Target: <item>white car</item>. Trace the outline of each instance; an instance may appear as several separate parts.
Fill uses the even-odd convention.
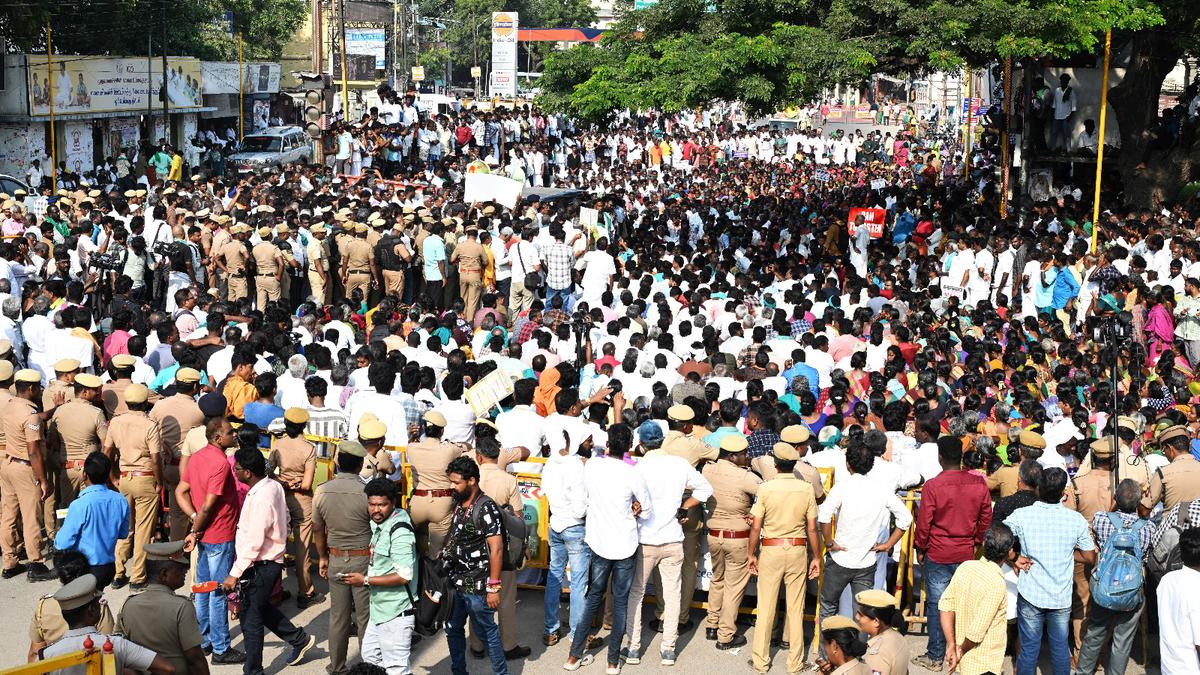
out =
[[[311,159],[311,150],[312,140],[300,126],[270,127],[259,133],[245,136],[242,140],[240,150],[226,159],[230,166],[240,174],[276,166],[283,166],[295,163],[308,163]]]

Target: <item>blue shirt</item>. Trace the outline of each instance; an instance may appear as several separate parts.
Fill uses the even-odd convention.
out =
[[[129,537],[130,511],[125,497],[104,485],[90,485],[82,489],[78,496],[70,505],[63,525],[56,536],[54,544],[58,550],[77,550],[85,555],[91,566],[115,563],[115,545],[117,540]]]
[[[1018,577],[1018,594],[1031,604],[1042,609],[1063,609],[1071,607],[1072,597],[1075,550],[1089,551],[1096,550],[1086,521],[1082,515],[1058,503],[1054,504],[1039,501],[1029,506],[1018,509],[1004,521],[1020,541],[1022,554],[1033,561],[1032,568]]]
[[[161,370],[152,381],[149,388],[156,391],[160,391],[170,385],[174,383],[176,373],[181,368],[180,364],[176,363]],[[207,374],[201,371],[201,384],[207,385],[208,381]]]
[[[719,448],[724,437],[733,435],[742,436],[736,427],[724,426],[720,427],[704,437],[703,442],[708,445],[715,448]]]
[[[244,418],[245,422],[254,424],[261,430],[259,447],[270,448],[270,437],[266,430],[272,421],[283,416],[285,412],[283,408],[275,405],[256,402],[247,403],[244,409]]]
[[[424,273],[426,281],[439,281],[443,280],[442,274],[440,269],[438,263],[446,260],[445,241],[440,237],[431,235],[426,237],[422,244],[422,255],[424,262]]]
[[[1068,268],[1065,267],[1059,270],[1053,286],[1051,306],[1057,310],[1065,308],[1069,301],[1075,298],[1078,294],[1080,289],[1080,285],[1073,272]]]
[[[819,387],[819,372],[814,368],[803,362],[797,362],[781,374],[788,383],[790,393],[790,384],[794,378],[801,375],[806,377],[808,382],[810,391],[819,399],[820,394]]]

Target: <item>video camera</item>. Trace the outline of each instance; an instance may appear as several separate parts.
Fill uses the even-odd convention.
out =
[[[92,254],[89,259],[89,265],[98,269],[115,272],[120,270],[122,266],[122,262],[117,256],[110,254]]]

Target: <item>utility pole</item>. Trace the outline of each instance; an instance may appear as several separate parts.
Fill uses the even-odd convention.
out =
[[[350,116],[349,111],[348,88],[348,76],[346,62],[346,37],[345,14],[345,0],[339,0],[340,42],[341,40],[340,53],[341,77],[342,99],[342,111],[343,121],[349,122]]]
[[[165,140],[169,143],[171,136],[171,128],[169,114],[168,67],[167,54],[167,25],[166,14],[167,0],[161,0],[162,42],[162,52],[161,56],[162,70],[161,92],[165,134]],[[239,79],[241,75],[239,72]]]
[[[47,48],[48,84],[49,93],[48,97],[49,105],[49,120],[51,159],[51,191],[57,190],[57,164],[54,107],[54,77],[55,77],[52,59],[52,28],[49,20],[47,20]],[[41,186],[30,186],[36,190]]]

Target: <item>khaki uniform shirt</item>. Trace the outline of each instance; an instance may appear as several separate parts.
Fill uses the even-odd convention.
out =
[[[158,401],[149,412],[149,417],[159,424],[164,453],[169,464],[178,463],[181,456],[181,449],[186,434],[197,427],[203,430],[204,416],[195,400],[191,396],[184,394],[176,394]]]
[[[186,457],[191,455],[208,445],[205,426],[202,424],[185,433],[183,441],[180,446],[180,453],[181,457]]]
[[[1093,515],[1098,512],[1115,511],[1115,503],[1112,488],[1112,473],[1106,469],[1093,469],[1084,476],[1076,476],[1072,482],[1072,490],[1067,491],[1066,498],[1066,506],[1076,511],[1082,515],[1090,527]]]
[[[63,456],[67,461],[83,461],[91,452],[101,449],[108,430],[108,424],[103,411],[94,405],[81,399],[73,399],[58,407],[54,412],[48,426],[55,431],[61,440],[61,445],[64,451]]]
[[[1142,503],[1146,508],[1152,508],[1155,503],[1162,501],[1164,509],[1168,510],[1182,502],[1200,499],[1200,462],[1188,453],[1175,458],[1170,464],[1155,471],[1151,478],[1149,493],[1143,498]]]
[[[824,498],[825,492],[823,481],[819,471],[801,459],[797,464],[793,472],[797,478],[807,482],[813,487],[815,499],[820,500]],[[771,480],[779,474],[775,467],[773,456],[769,454],[758,457],[751,461],[751,469],[765,480]]]
[[[184,597],[178,595],[165,586],[151,582],[142,593],[132,595],[125,601],[118,618],[117,631],[128,639],[158,654],[174,665],[176,675],[189,673],[184,652],[202,644],[201,634],[193,604]]]
[[[6,407],[9,401],[14,398],[10,391],[7,389],[0,389],[0,412],[2,412]],[[0,421],[0,450],[3,450],[6,446],[6,436],[4,424]]]
[[[111,444],[116,447],[119,455],[118,462],[121,473],[134,471],[151,472],[162,449],[162,436],[158,423],[148,417],[144,412],[130,411],[116,416],[110,423],[108,437]]]
[[[1144,460],[1133,453],[1132,448],[1123,443],[1119,443],[1119,465],[1118,472],[1121,479],[1133,479],[1141,485],[1143,494],[1149,489],[1150,479],[1150,471],[1149,466]],[[1088,453],[1080,463],[1075,478],[1086,476],[1093,469],[1092,462],[1092,455],[1089,449]]]
[[[909,648],[903,635],[892,627],[868,639],[868,649],[863,659],[873,672],[877,672],[881,675],[907,675],[909,671]]]
[[[728,460],[721,459],[704,467],[703,476],[712,486],[712,495],[707,501],[708,528],[742,532],[750,528],[745,518],[749,515],[753,497],[757,494],[762,481],[758,476]]]
[[[73,385],[58,379],[51,380],[43,392],[42,401],[43,410],[49,411],[55,407],[54,400],[54,395],[58,392],[62,392],[64,396],[63,404],[75,398],[75,394]]]
[[[359,474],[364,480],[368,481],[377,477],[387,477],[394,473],[396,469],[392,461],[389,451],[382,448],[373,456],[368,453],[364,460],[363,468]]]
[[[523,503],[515,476],[509,474],[497,464],[479,464],[480,471],[479,486],[481,491],[488,496],[500,506],[508,505],[512,507],[514,512],[520,515],[523,511]]]
[[[278,247],[269,242],[261,242],[252,248],[251,253],[255,261],[256,269],[256,275],[261,276],[274,276],[281,271],[283,265],[282,256]]]
[[[436,439],[427,438],[406,447],[406,458],[412,469],[414,485],[414,489],[425,490],[438,490],[451,489],[452,485],[445,470],[451,461],[464,453],[464,447],[456,443],[440,442]]]
[[[831,675],[873,675],[873,669],[860,659],[853,659],[832,671]]]
[[[358,476],[349,474],[338,474],[317,488],[313,504],[312,517],[314,526],[325,527],[328,546],[341,549],[366,549],[371,545],[371,522],[363,482]]]
[[[315,445],[301,435],[294,438],[285,436],[275,441],[271,454],[271,462],[278,470],[278,478],[285,488],[290,490],[292,484],[302,484],[306,471],[310,468],[315,470],[316,462],[316,456]]]
[[[29,630],[29,638],[32,643],[39,643],[52,644],[60,640],[69,628],[62,616],[61,609],[51,593],[40,598],[35,607]],[[108,634],[114,632],[115,624],[110,607],[107,602],[101,601],[101,616],[96,627],[99,632]]]
[[[365,272],[370,271],[371,266],[370,264],[373,257],[373,251],[371,247],[364,239],[357,238],[350,241],[346,247],[346,256],[345,258],[348,271],[356,271]]]
[[[306,248],[309,270],[316,273],[319,268],[329,274],[329,256],[322,242],[313,238]]]
[[[105,410],[110,420],[119,414],[125,413],[129,410],[124,398],[125,389],[133,383],[129,378],[128,379],[114,380],[104,384],[101,390],[101,396]],[[152,405],[162,398],[156,391],[150,389],[148,400]]]
[[[19,459],[29,461],[28,444],[42,440],[42,425],[35,405],[25,399],[13,397],[6,404],[2,411],[6,442],[6,452],[9,456]]]
[[[1018,491],[1019,469],[1017,464],[1012,464],[998,469],[987,477],[987,483],[990,491],[996,494],[998,498],[1002,498],[1010,496]]]
[[[222,257],[229,273],[235,276],[243,276],[245,271],[249,255],[244,244],[239,240],[230,240],[222,245],[218,250],[218,254]]]
[[[675,430],[670,430],[667,434],[661,447],[664,452],[671,455],[683,457],[694,467],[704,460],[715,461],[719,455],[718,450],[698,439]]]
[[[781,475],[762,484],[759,488],[756,502],[751,509],[751,514],[762,519],[761,538],[798,538],[807,539],[807,523],[809,519],[815,520],[817,516],[817,508],[812,488],[807,482],[796,479],[794,475]]]
[[[474,239],[467,239],[458,244],[450,256],[450,262],[457,262],[460,274],[478,274],[482,273],[483,263],[486,255],[482,245]]]

